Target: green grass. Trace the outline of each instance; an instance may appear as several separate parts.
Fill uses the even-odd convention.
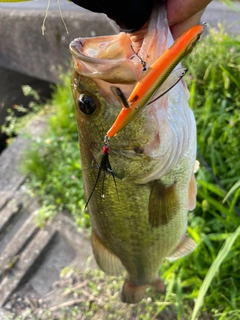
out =
[[[240,239],[239,234],[240,216],[240,191],[239,187],[240,171],[240,158],[239,154],[240,140],[240,67],[240,39],[231,39],[222,31],[210,30],[210,34],[200,41],[196,49],[184,63],[189,69],[187,80],[190,91],[190,105],[195,114],[198,133],[198,159],[200,163],[200,168],[197,174],[198,192],[196,209],[189,214],[189,222],[188,231],[190,235],[198,244],[197,249],[190,255],[173,263],[166,261],[161,269],[161,274],[166,282],[168,289],[165,299],[160,300],[158,294],[151,295],[151,303],[147,304],[147,300],[143,301],[144,306],[134,319],[157,319],[159,314],[170,304],[175,311],[178,319],[195,319],[200,314],[199,319],[240,319]],[[77,130],[70,87],[69,78],[65,77],[63,86],[58,86],[53,96],[51,114],[49,118],[49,132],[43,137],[33,141],[33,146],[26,156],[25,169],[30,178],[28,184],[31,191],[41,199],[43,206],[42,212],[38,213],[38,223],[43,226],[45,217],[50,217],[56,212],[64,208],[68,209],[73,216],[78,227],[89,226],[89,217],[84,212],[83,188],[81,178],[81,168],[79,160],[79,152]],[[103,311],[101,307],[96,304],[92,317]],[[224,204],[222,203],[227,193],[235,184],[235,187]],[[104,290],[113,290],[114,285],[110,281]],[[105,309],[102,319],[106,317],[110,318],[110,311]],[[114,302],[118,304],[118,296]]]
[[[89,216],[84,211],[83,189],[81,172],[80,157],[77,128],[70,87],[70,75],[63,76],[64,85],[58,86],[52,97],[48,122],[48,132],[42,137],[33,140],[32,147],[25,155],[21,170],[29,175],[28,185],[33,195],[38,196],[42,204],[42,209],[37,213],[36,218],[38,225],[43,226],[46,219],[52,216],[59,210],[66,209],[71,213],[79,227],[84,227],[89,226]]]

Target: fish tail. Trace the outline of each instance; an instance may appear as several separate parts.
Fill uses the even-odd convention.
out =
[[[153,287],[159,292],[163,294],[167,293],[166,292],[166,287],[162,279],[161,278],[157,278],[152,284]]]
[[[127,303],[132,304],[140,302],[143,298],[145,293],[145,289],[149,286],[147,285],[136,285],[132,284],[129,280],[126,279],[123,286],[121,296],[121,301]],[[166,288],[162,279],[158,278],[153,282],[149,284],[149,285],[153,286],[157,291],[163,294],[167,293],[166,292]]]
[[[129,280],[125,280],[122,290],[121,297],[122,302],[132,304],[140,302],[143,298],[144,296],[145,290],[147,287],[146,285],[142,285],[140,286],[132,284]]]

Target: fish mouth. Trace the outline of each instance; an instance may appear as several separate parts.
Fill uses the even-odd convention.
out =
[[[75,67],[79,74],[102,80],[114,84],[135,84],[138,80],[140,75],[136,66],[136,62],[131,59],[133,55],[131,47],[131,41],[127,34],[123,33],[119,33],[118,35],[98,37],[96,38],[77,38],[72,41],[69,46],[70,52],[72,54]]]
[[[91,45],[90,38],[75,38],[70,44],[69,48],[72,55],[77,59],[79,59],[86,62],[98,64],[103,64],[107,63],[112,64],[116,64],[116,59],[103,58],[99,58],[99,54],[97,54],[99,50],[99,48],[104,43],[102,38],[99,42],[98,40],[96,46],[96,37],[92,47]],[[112,38],[115,38],[115,36],[108,36],[110,37],[106,37],[106,42],[111,42]],[[84,48],[87,47],[86,49]]]

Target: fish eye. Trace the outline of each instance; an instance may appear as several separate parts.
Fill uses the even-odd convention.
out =
[[[133,149],[134,152],[138,154],[142,154],[144,151],[144,149],[138,146],[134,146]]]
[[[94,99],[90,96],[85,94],[81,94],[79,97],[78,102],[78,107],[80,110],[82,112],[87,115],[92,115],[96,109],[97,107],[97,105]]]

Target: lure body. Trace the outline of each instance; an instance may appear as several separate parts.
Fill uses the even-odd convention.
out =
[[[119,132],[146,106],[150,99],[158,89],[164,82],[176,66],[185,56],[189,54],[195,45],[199,38],[202,33],[204,26],[202,25],[198,25],[193,27],[187,31],[175,41],[173,45],[154,62],[149,68],[136,85],[128,99],[129,108],[123,107],[114,123],[107,133],[107,137],[111,138]]]

